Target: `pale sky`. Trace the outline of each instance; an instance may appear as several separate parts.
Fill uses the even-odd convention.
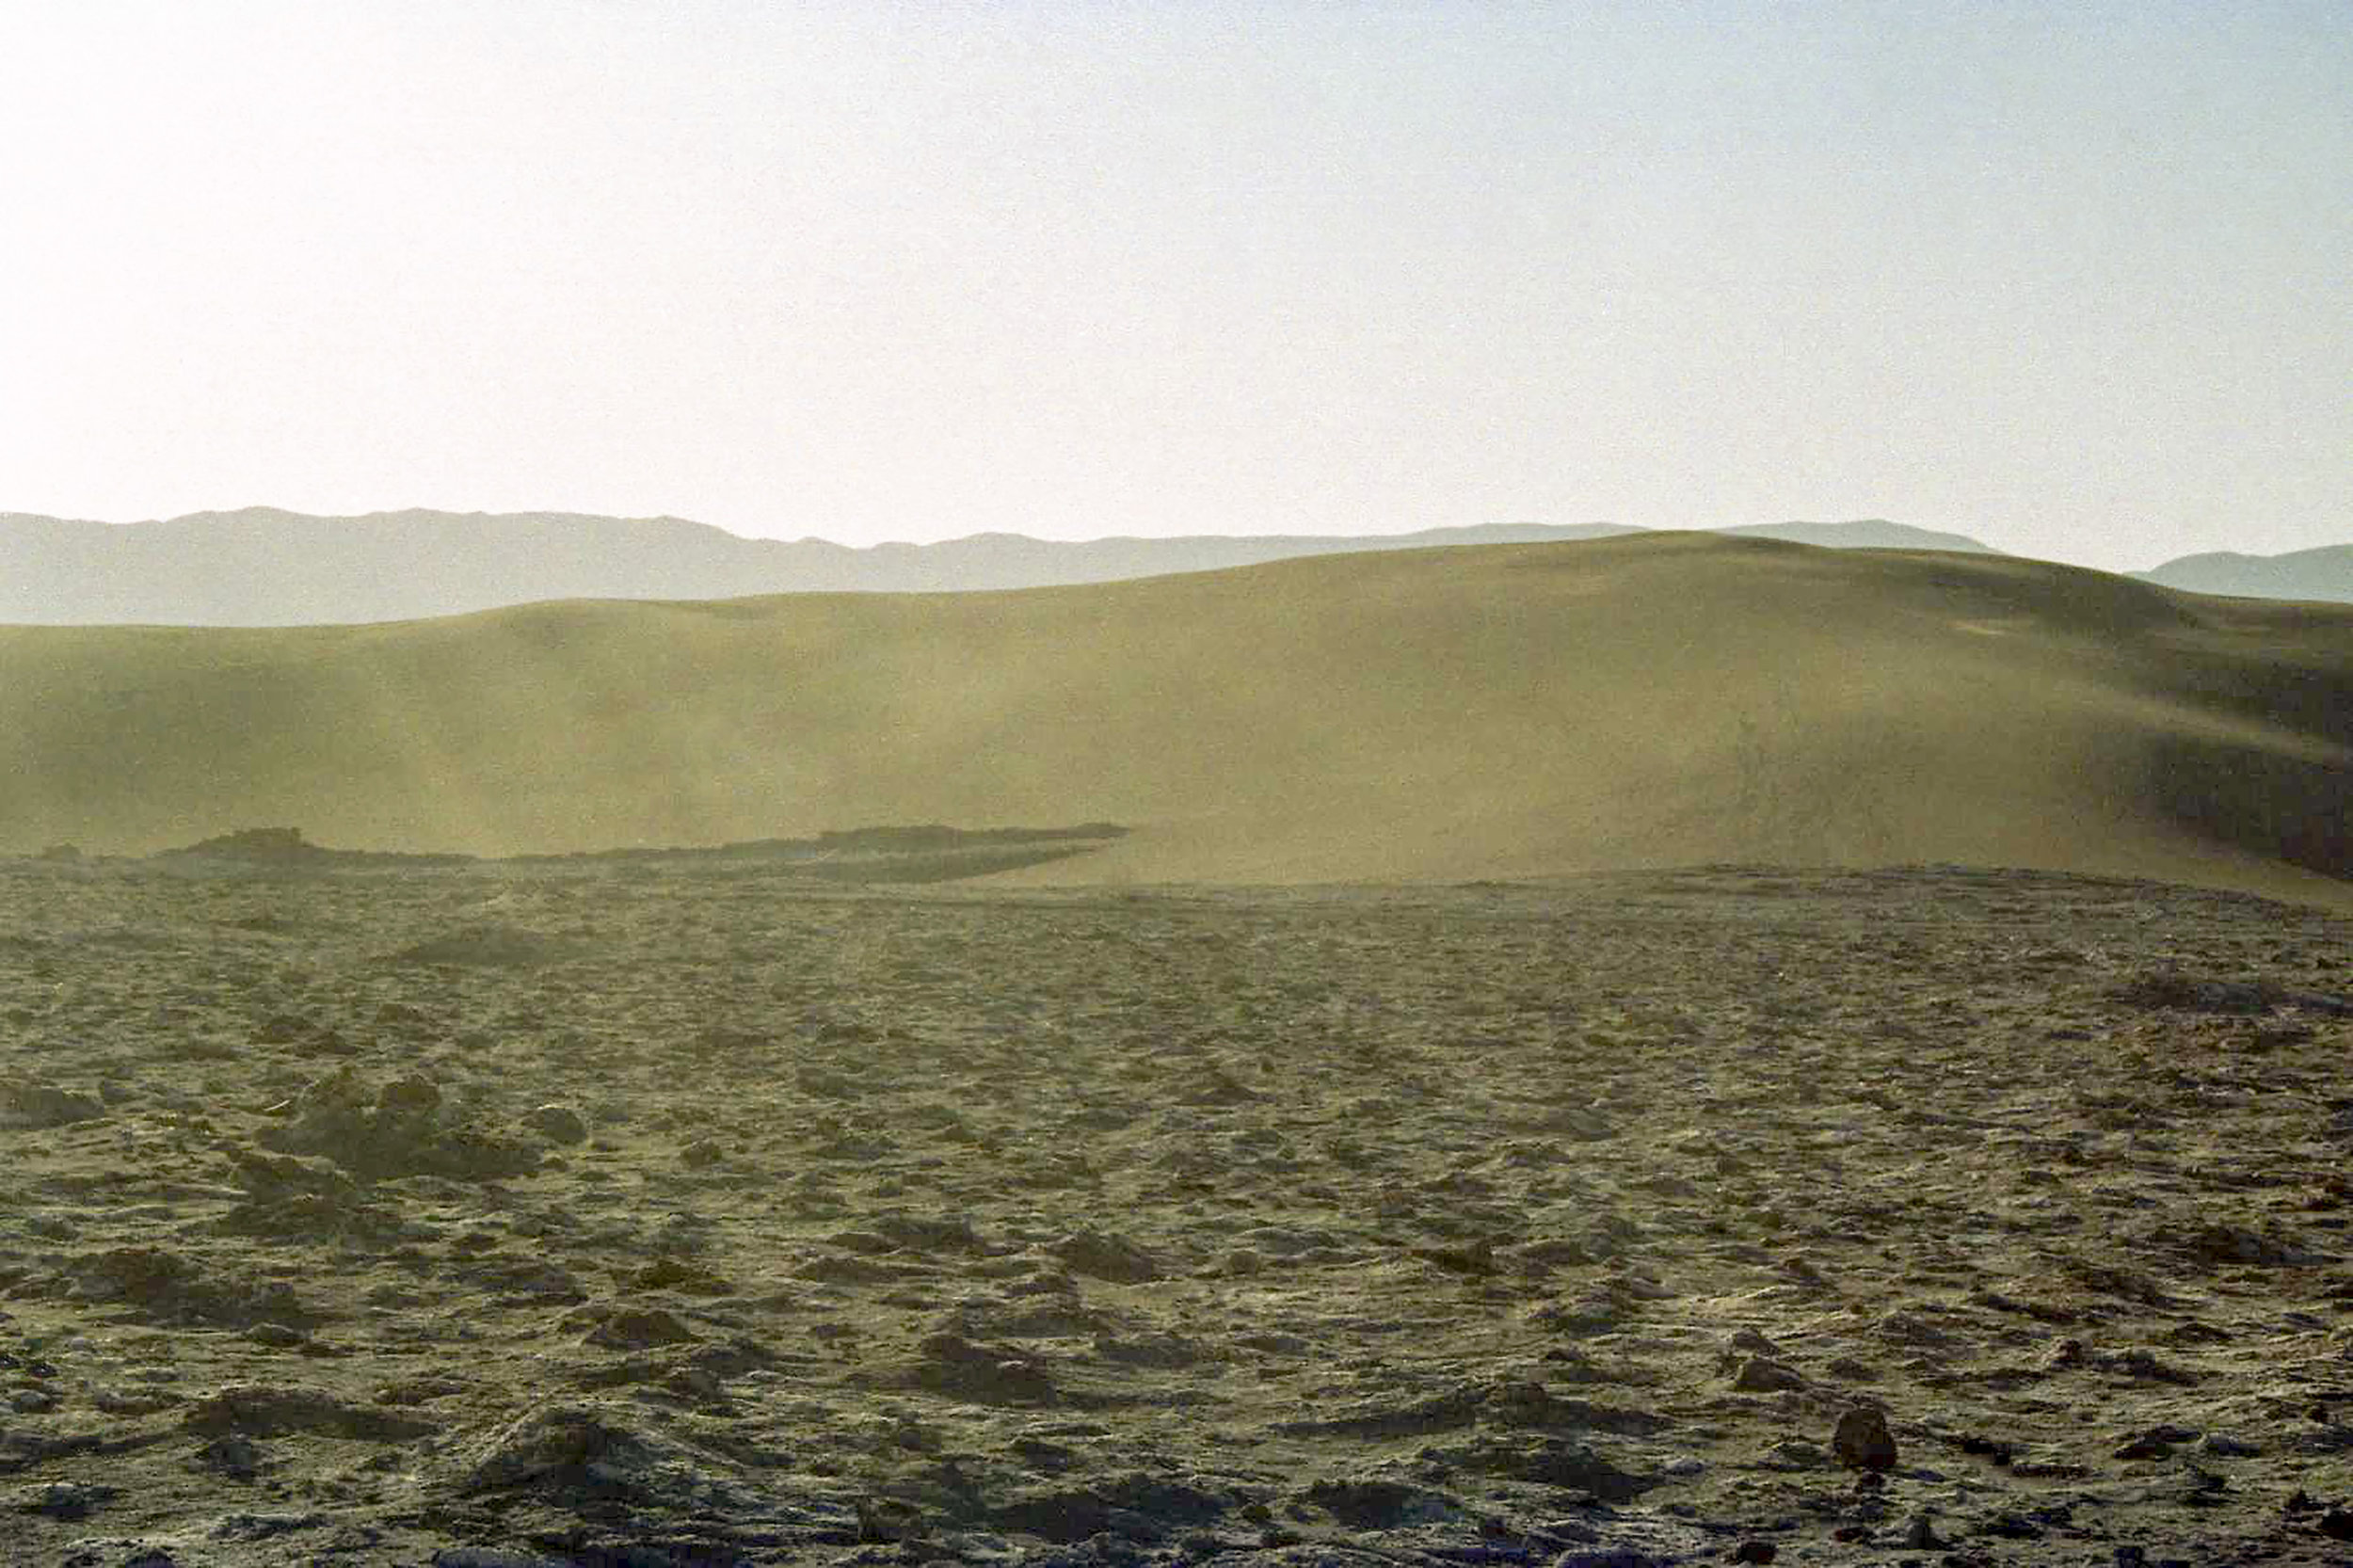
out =
[[[1874,516],[1968,533],[2015,552],[2129,568],[2199,550],[2279,551],[2353,541],[2353,3],[1350,5],[623,3],[619,0],[0,0],[0,509],[121,521],[259,504],[332,514],[415,506],[685,516],[745,534],[868,543],[973,534],[1372,533],[1507,520],[1694,526]]]

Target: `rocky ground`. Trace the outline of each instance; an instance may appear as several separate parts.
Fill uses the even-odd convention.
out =
[[[2153,885],[1945,869],[1823,875],[1742,868],[1440,889],[1047,892],[820,887],[760,869],[611,864],[336,871],[14,861],[0,879],[0,1562],[100,1568],[278,1564],[1046,1564],[2319,1563],[2353,1561],[2352,927],[2307,910]]]

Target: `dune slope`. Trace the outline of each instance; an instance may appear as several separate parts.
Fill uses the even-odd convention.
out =
[[[293,824],[333,845],[504,853],[796,835],[871,823],[1039,824],[1113,820],[1140,829],[1120,846],[1033,875],[1163,880],[1451,879],[1701,861],[1971,862],[2120,872],[2331,897],[2353,872],[2344,823],[2353,772],[2353,609],[2204,599],[2089,571],[2003,557],[1868,552],[1693,534],[1324,558],[1088,587],[943,596],[800,596],[710,602],[559,602],[418,623],[277,630],[0,628],[0,850],[145,851],[253,824]]]

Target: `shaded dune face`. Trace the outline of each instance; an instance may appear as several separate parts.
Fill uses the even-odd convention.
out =
[[[561,602],[420,623],[265,631],[96,628],[0,629],[0,849],[149,850],[257,823],[297,823],[322,843],[496,854],[750,839],[877,823],[1124,823],[1139,830],[1116,847],[1027,874],[1059,880],[1450,879],[1706,861],[1995,863],[2146,875],[2332,897],[2353,872],[2343,829],[2353,748],[2353,609],[2201,598],[2087,570],[1998,557],[1834,551],[1701,534],[1336,557],[1087,587],[939,596],[805,595],[701,603]]]

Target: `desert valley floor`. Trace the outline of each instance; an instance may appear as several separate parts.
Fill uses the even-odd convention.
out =
[[[285,872],[184,862],[13,860],[0,878],[0,1563],[106,1568],[267,1564],[1272,1563],[2323,1563],[2353,1560],[2352,924],[2242,895],[2023,872],[1705,870],[1439,888],[1231,890],[822,886],[785,872],[641,863]]]

